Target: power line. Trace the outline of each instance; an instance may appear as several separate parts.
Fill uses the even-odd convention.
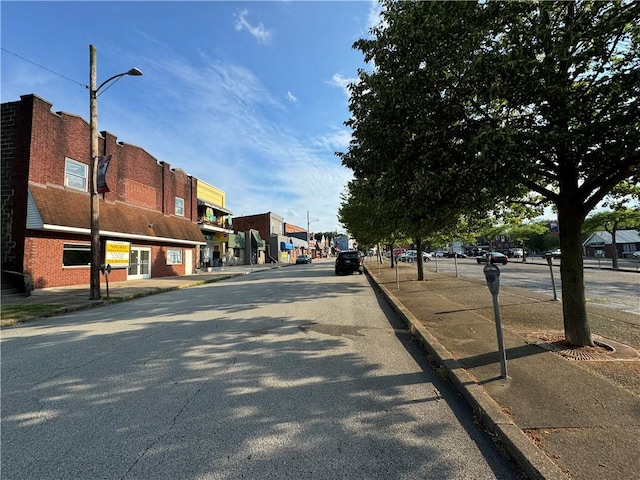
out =
[[[44,66],[30,60],[15,53],[10,51],[3,47],[0,47],[1,50],[17,57],[25,61],[34,65],[50,72],[54,74],[88,89],[88,86],[79,82],[54,71]]]

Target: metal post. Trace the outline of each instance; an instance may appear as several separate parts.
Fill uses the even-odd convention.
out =
[[[550,269],[550,273],[553,291],[553,301],[558,301],[557,293],[554,275],[553,270],[553,259],[552,255],[548,254],[547,253],[546,258],[546,259]]]
[[[501,321],[501,316],[499,304],[498,294],[492,295],[493,299],[494,316],[495,318],[497,337],[500,358],[501,374],[501,378],[505,379],[507,376],[506,353],[504,343]]]

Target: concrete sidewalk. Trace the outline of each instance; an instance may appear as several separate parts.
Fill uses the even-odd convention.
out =
[[[475,410],[479,419],[531,478],[590,480],[628,480],[637,478],[640,467],[639,443],[640,435],[640,323],[637,315],[590,305],[589,310],[591,328],[600,348],[563,350],[561,342],[562,318],[561,304],[541,295],[518,289],[502,288],[499,296],[506,349],[508,378],[502,380],[499,359],[492,298],[485,283],[425,270],[425,281],[416,281],[416,267],[400,264],[396,283],[396,271],[386,263],[379,269],[374,259],[366,259],[366,272],[373,285],[383,293],[433,359],[434,366],[450,379]],[[168,277],[112,283],[108,300],[89,301],[89,286],[52,288],[37,290],[29,297],[2,298],[2,303],[55,304],[60,306],[56,314],[104,305],[151,294],[208,283],[272,268],[268,265],[227,267],[183,277]],[[15,323],[2,319],[3,327]],[[104,285],[101,294],[106,297]]]
[[[368,263],[367,274],[403,318],[439,367],[468,400],[485,426],[518,462],[530,478],[627,480],[638,477],[640,466],[640,361],[638,354],[640,332],[637,315],[594,306],[588,307],[592,332],[599,348],[568,349],[562,344],[563,328],[561,303],[531,292],[517,289],[500,289],[499,299],[507,361],[508,378],[502,380],[492,297],[485,283],[438,273],[425,269],[425,281],[417,281],[417,269],[401,264],[398,273],[387,264],[379,268],[376,263]]]
[[[59,309],[54,310],[49,316],[115,303],[135,298],[154,294],[218,281],[233,277],[281,267],[277,265],[264,264],[250,266],[246,265],[212,268],[210,270],[186,276],[157,277],[153,278],[110,283],[108,290],[103,277],[101,277],[101,300],[89,300],[89,285],[81,285],[38,289],[32,292],[30,296],[26,297],[18,295],[2,296],[2,306],[15,304],[32,305],[59,305]],[[28,317],[13,319],[7,319],[3,317],[0,321],[0,326],[5,327],[32,320]]]

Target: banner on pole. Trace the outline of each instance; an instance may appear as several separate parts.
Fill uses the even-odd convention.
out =
[[[102,193],[111,192],[106,183],[106,175],[109,164],[112,157],[111,155],[108,155],[99,157],[98,162],[97,187],[97,192]]]

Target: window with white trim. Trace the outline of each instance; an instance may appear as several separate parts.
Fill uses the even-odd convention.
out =
[[[183,199],[179,197],[175,197],[175,215],[178,216],[184,216],[184,199]]]
[[[70,158],[65,158],[65,174],[64,183],[65,187],[71,188],[83,191],[87,191],[88,181],[88,165],[74,160]]]
[[[91,262],[91,244],[79,244],[65,243],[63,246],[63,267],[78,266],[88,266]]]
[[[167,265],[179,265],[183,263],[182,260],[182,249],[168,249],[167,252]]]

